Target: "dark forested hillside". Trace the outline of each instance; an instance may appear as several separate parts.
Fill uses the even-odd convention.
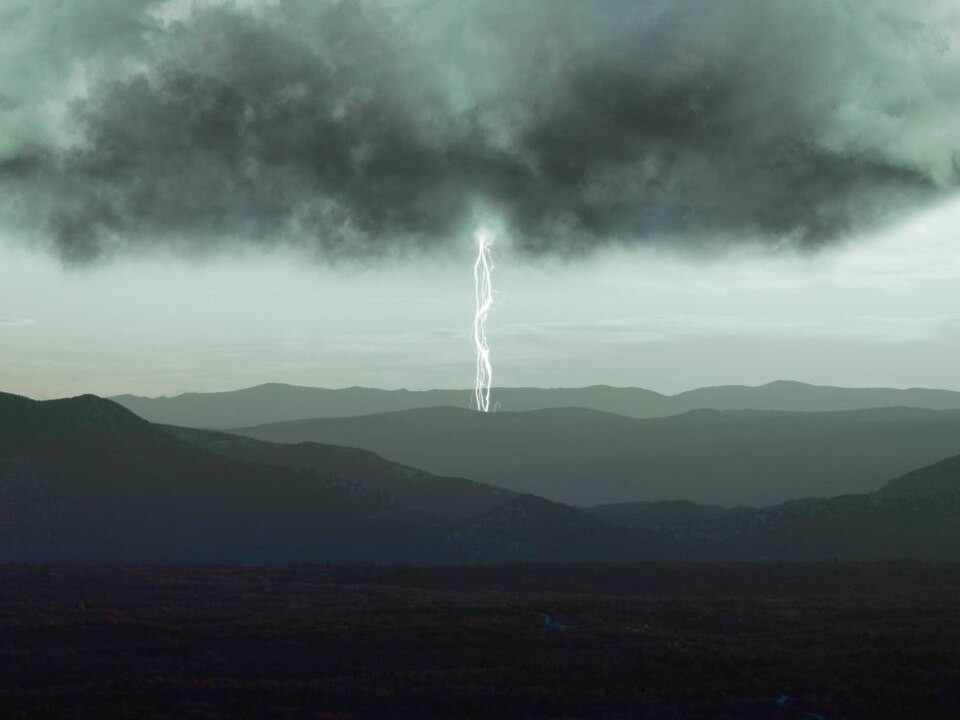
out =
[[[282,567],[0,566],[0,695],[4,720],[139,718],[405,720],[433,718],[716,720],[811,720],[815,717],[899,720],[954,720],[960,697],[960,567],[922,563],[698,564],[694,563],[458,566],[294,565]]]
[[[620,547],[633,548],[620,528],[606,527],[606,539],[598,542],[591,529],[599,522],[572,507],[558,517],[544,501],[548,517],[524,523],[500,524],[495,534],[470,532],[474,519],[509,503],[515,494],[457,478],[438,478],[351,449],[315,446],[289,447],[151,425],[115,403],[90,396],[44,402],[8,395],[0,398],[0,560],[172,562],[245,562],[411,560],[427,561],[573,557],[601,559]],[[561,543],[556,545],[539,541],[545,524]]]
[[[39,403],[4,394],[0,399],[0,492],[7,500],[0,508],[0,555],[8,560],[205,561],[271,562],[299,556],[377,558],[409,556],[411,544],[421,547],[421,517],[364,487],[301,470],[272,467],[225,458],[177,438],[111,402],[91,396]]]
[[[112,402],[89,396],[44,402],[0,394],[0,559],[10,561],[230,562],[351,561],[490,562],[494,561],[675,559],[692,560],[791,560],[917,558],[954,559],[960,557],[960,457],[904,474],[870,493],[795,500],[768,507],[705,506],[690,502],[636,502],[583,509],[458,478],[436,476],[355,449],[308,443],[287,446],[219,433],[152,425]],[[701,421],[724,426],[722,414],[712,413]],[[616,417],[579,409],[583,419]],[[524,436],[516,434],[516,442],[525,449]],[[878,425],[889,422],[882,413]]]

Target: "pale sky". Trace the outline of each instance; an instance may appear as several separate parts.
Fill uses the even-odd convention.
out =
[[[509,253],[509,238],[499,237],[494,275],[496,302],[488,327],[493,352],[495,385],[525,386],[637,385],[669,393],[712,384],[759,384],[778,379],[853,386],[960,388],[960,202],[957,198],[882,233],[811,256],[749,251],[723,258],[699,261],[638,251],[600,254],[586,262],[531,264]],[[0,374],[3,390],[44,398],[82,393],[155,395],[239,388],[269,381],[331,387],[358,385],[387,388],[470,387],[473,379],[472,320],[472,247],[467,236],[460,255],[360,269],[331,269],[289,253],[218,257],[201,263],[154,257],[113,261],[99,266],[67,269],[50,256],[5,244],[0,251]]]

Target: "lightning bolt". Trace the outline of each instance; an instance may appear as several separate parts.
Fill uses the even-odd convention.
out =
[[[477,411],[490,412],[490,398],[493,372],[489,346],[486,333],[486,321],[493,304],[491,275],[493,268],[491,253],[494,237],[488,230],[481,228],[475,235],[478,251],[474,269],[476,310],[474,320],[474,342],[476,354],[475,401]]]

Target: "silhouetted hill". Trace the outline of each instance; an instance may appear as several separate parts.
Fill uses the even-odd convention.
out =
[[[726,509],[683,502],[635,503],[582,510],[529,495],[518,495],[456,478],[441,478],[391,463],[367,452],[314,444],[278,445],[212,432],[154,426],[111,402],[88,396],[43,403],[0,393],[0,561],[252,562],[406,560],[437,562],[658,559],[711,560],[806,560],[916,557],[939,559],[960,559],[960,455],[902,475],[873,493],[795,500],[770,507]],[[883,427],[939,413],[898,410],[835,414]],[[513,422],[514,449],[528,446],[531,438],[515,431],[534,413],[487,415],[468,413],[474,429],[505,420]],[[549,428],[569,413],[583,427],[627,419],[580,409],[559,414],[547,410],[539,426]],[[457,419],[459,410],[426,411],[439,424],[418,424],[427,435]],[[722,430],[728,413],[694,413],[697,421]],[[774,427],[779,413],[732,413],[733,417],[756,416]],[[684,418],[667,418],[660,425],[686,427]]]
[[[700,388],[671,396],[678,413],[701,408],[709,408],[723,410],[759,410],[823,412],[895,407],[911,407],[933,409],[960,409],[960,392],[944,390],[921,388],[898,389],[888,388],[851,388],[831,386],[820,386],[793,381],[782,380],[755,387],[735,385]]]
[[[636,419],[579,408],[564,408],[516,413],[481,413],[455,408],[432,408],[358,417],[296,421],[243,429],[236,432],[272,442],[316,441],[368,449],[397,462],[418,467],[432,473],[464,477],[561,502],[582,505],[638,501],[683,500],[725,505],[766,505],[795,498],[870,492],[886,479],[952,455],[960,451],[960,412],[894,408],[822,413],[800,412],[700,410],[666,418]]]
[[[351,448],[307,442],[289,445],[271,443],[240,436],[212,431],[163,426],[165,430],[204,448],[225,456],[267,465],[311,470],[369,488],[403,506],[447,518],[466,518],[489,511],[510,501],[517,493],[462,478],[436,476],[417,469],[388,461],[372,452]]]
[[[723,410],[746,409],[789,411],[835,411],[902,406],[935,409],[960,409],[960,392],[919,388],[909,389],[824,387],[789,381],[779,381],[761,386],[726,386],[702,388],[670,396],[639,388],[599,386],[580,388],[496,388],[494,398],[499,411],[516,412],[565,407],[579,407],[640,418],[662,417],[704,408]],[[235,391],[211,393],[190,393],[172,397],[149,398],[124,394],[113,399],[149,421],[182,426],[224,429],[302,419],[344,417],[440,406],[470,408],[472,390],[391,391],[356,387],[334,390],[272,383]]]
[[[188,427],[221,429],[245,425],[318,417],[341,417],[421,407],[449,405],[468,407],[473,392],[440,390],[417,392],[403,390],[391,391],[356,387],[341,389],[301,387],[277,383],[271,383],[234,391],[207,393],[188,393],[173,397],[148,398],[130,395],[117,396],[111,399],[152,422]]]
[[[692,505],[688,503],[632,503],[591,508],[589,512],[600,519],[635,530],[634,541],[657,558],[696,560],[868,560],[911,557],[933,559],[960,559],[960,455],[893,479],[876,492],[828,498],[805,498],[766,508],[744,508],[730,509]]]
[[[249,562],[285,560],[295,557],[388,558],[410,554],[412,548],[427,547],[426,528],[420,516],[361,486],[309,472],[232,460],[203,450],[152,425],[114,403],[90,396],[41,403],[3,394],[0,398],[0,527],[0,557],[7,560],[200,561],[208,560]]]
[[[888,509],[903,513],[909,513],[941,515],[952,517],[956,516],[960,507],[960,456],[953,457],[909,473],[890,481],[875,494],[876,500]]]
[[[478,519],[515,499],[515,494],[457,478],[439,478],[391,463],[366,452],[318,445],[280,446],[213,433],[151,425],[115,403],[90,396],[43,402],[0,393],[0,561],[253,562],[392,560],[434,561],[488,559],[544,559],[564,556],[542,538],[562,538],[566,548],[580,548],[575,557],[603,557],[591,534],[598,522],[581,511],[527,500],[527,522],[490,525],[487,533],[476,532]],[[623,535],[617,528],[607,528],[607,535]]]

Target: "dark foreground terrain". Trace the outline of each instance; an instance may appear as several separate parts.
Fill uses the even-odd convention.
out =
[[[193,566],[0,566],[0,715],[4,718],[197,718],[337,718],[808,718],[938,719],[960,717],[960,564],[896,563],[749,564],[622,564],[454,566],[294,565],[283,567]]]

